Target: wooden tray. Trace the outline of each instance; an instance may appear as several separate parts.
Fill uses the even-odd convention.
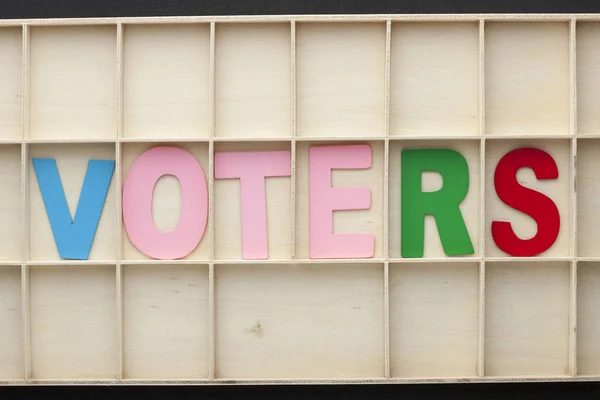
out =
[[[157,384],[455,382],[550,380],[597,380],[600,375],[600,49],[600,15],[350,15],[0,20],[0,327],[0,381],[4,384]],[[130,240],[122,219],[123,185],[136,158],[155,146],[174,146],[190,152],[204,169],[208,190],[208,226],[198,246],[183,258],[159,260],[142,253]],[[404,149],[449,148],[462,154],[469,167],[469,191],[460,207],[475,252],[449,257],[442,246],[434,218],[425,218],[424,257],[404,258],[401,251],[401,162]],[[309,150],[314,146],[368,144],[372,155],[371,168],[333,171],[332,186],[369,187],[370,208],[333,213],[333,233],[361,233],[375,236],[373,257],[310,258]],[[519,170],[518,182],[551,198],[560,215],[560,232],[549,249],[532,257],[513,256],[500,249],[491,234],[491,222],[507,220],[523,240],[537,235],[537,224],[531,217],[505,205],[496,192],[494,174],[498,162],[512,149],[532,146],[551,155],[560,173],[555,180],[538,180],[532,170]],[[88,260],[61,260],[32,162],[34,158],[55,158],[71,213],[75,213],[89,159],[115,160],[115,168]],[[215,155],[223,151],[289,151],[291,163],[290,176],[265,179],[269,257],[264,261],[243,258],[239,181],[214,178]],[[164,176],[154,189],[153,217],[158,230],[175,229],[181,215],[181,189],[175,176]],[[444,185],[438,173],[423,173],[423,190],[435,191]]]

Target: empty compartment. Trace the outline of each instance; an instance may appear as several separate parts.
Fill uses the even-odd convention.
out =
[[[479,135],[478,111],[479,107],[479,33],[478,24],[473,22],[461,23],[430,23],[397,22],[392,25],[390,89],[390,136],[407,136]]]
[[[0,180],[2,183],[2,196],[0,196],[0,222],[4,228],[0,231],[0,259],[7,261],[18,261],[22,260],[21,192],[21,145],[0,145]]]
[[[203,265],[172,265],[156,266],[128,266],[124,268],[123,324],[124,356],[124,377],[130,379],[190,379],[207,378],[208,371],[208,267]]]
[[[0,29],[0,51],[2,55],[0,59],[0,140],[17,140],[22,138],[22,29],[19,27],[15,28],[4,28]]]
[[[559,232],[553,244],[545,251],[537,255],[547,257],[564,257],[572,254],[571,243],[571,209],[570,205],[573,188],[571,184],[570,152],[571,152],[570,140],[494,140],[486,142],[486,167],[485,171],[487,184],[485,196],[486,240],[486,256],[498,257],[505,256],[512,256],[499,248],[492,234],[491,228],[493,221],[509,222],[514,233],[520,240],[528,240],[537,235],[539,229],[549,229],[550,224],[546,223],[549,218],[556,216],[555,213],[545,215],[540,228],[534,219],[527,214],[509,206],[500,199],[494,179],[498,164],[502,158],[512,151],[521,148],[534,148],[549,154],[558,170],[558,179],[544,179],[538,180],[534,171],[529,168],[520,168],[515,175],[519,186],[531,189],[540,193],[535,195],[522,189],[516,190],[507,185],[505,189],[499,188],[500,192],[512,198],[516,202],[540,203],[540,194],[550,199],[556,205],[560,222]],[[535,156],[539,166],[536,171],[550,171],[553,163],[546,163],[547,157],[537,152]],[[531,159],[532,154],[523,154],[510,163],[525,163]],[[505,182],[514,181],[514,176],[501,180]]]
[[[277,23],[263,24],[246,23],[240,24],[223,23],[216,26],[215,57],[215,114],[215,136],[220,137],[290,137],[292,132],[291,85],[291,40],[290,25]]]
[[[297,97],[297,135],[315,137],[383,137],[385,133],[385,86],[386,28],[384,23],[363,23],[354,22],[350,23],[296,23]]]
[[[36,266],[30,268],[30,303],[32,375],[33,379],[60,379],[64,380],[99,379],[115,379],[117,362],[117,321],[115,266],[80,266]]]
[[[578,272],[577,283],[577,369],[578,375],[600,375],[600,344],[598,341],[598,332],[600,332],[600,263],[594,262],[579,262],[577,269]]]
[[[375,141],[361,142],[363,141],[351,142],[298,142],[296,153],[296,189],[295,193],[296,211],[295,257],[299,259],[310,259],[310,195],[309,191],[310,183],[310,161],[309,152],[311,147],[332,146],[338,148],[342,146],[367,145],[370,149],[372,161],[370,168],[342,169],[335,167],[331,170],[331,188],[367,188],[370,192],[370,208],[366,209],[341,211],[334,210],[331,217],[333,234],[366,234],[375,236],[374,257],[379,258],[384,256],[384,206],[384,147],[383,142]],[[343,150],[338,154],[353,154],[353,149]],[[333,258],[355,258],[343,256]],[[329,155],[333,159],[338,155]],[[318,175],[312,179],[319,179]],[[331,204],[335,205],[335,201]]]
[[[485,376],[559,376],[568,374],[570,303],[570,264],[566,262],[513,262],[509,263],[486,263],[485,326]]]
[[[384,377],[383,264],[321,265],[219,265],[216,269],[216,369],[218,378],[237,378],[274,379],[371,378]]]
[[[486,133],[492,135],[569,135],[570,110],[569,27],[568,22],[486,22],[485,37],[485,67]]]
[[[261,258],[278,259],[290,259],[292,244],[292,223],[290,187],[291,183],[291,163],[290,144],[281,142],[217,143],[215,149],[214,213],[215,225],[215,258],[221,260]],[[258,155],[259,159],[238,161],[233,158],[222,160],[228,165],[220,165],[218,153],[241,152],[273,152],[273,158],[267,161],[268,155]],[[243,185],[240,179],[233,176],[240,176],[246,170],[258,169],[277,176],[257,177],[258,181],[251,182],[252,176],[245,175]],[[258,187],[264,182],[264,204],[257,202],[263,194]],[[219,178],[219,171],[230,172],[229,178]],[[258,212],[266,212],[266,221],[257,219]],[[266,225],[266,235],[267,253],[263,246],[264,230]],[[242,216],[242,202],[247,211]],[[243,253],[243,241],[248,244]],[[242,231],[243,226],[247,230],[245,236]],[[258,163],[244,165],[244,162]],[[255,240],[260,234],[261,240]],[[286,172],[288,176],[281,176]]]
[[[477,365],[479,328],[479,263],[445,263],[431,264],[419,263],[417,264],[392,264],[390,268],[390,338],[391,376],[396,377],[450,377],[477,376]]]
[[[600,240],[600,199],[597,197],[600,189],[600,182],[597,178],[597,172],[600,167],[600,160],[598,157],[600,153],[600,142],[592,139],[578,141],[577,158],[577,249],[577,255],[587,257],[600,256],[600,248],[597,247]]]
[[[181,221],[182,205],[182,188],[178,177],[170,174],[172,170],[168,168],[170,160],[157,160],[165,165],[165,175],[159,178],[154,187],[152,201],[152,215],[154,225],[158,231],[165,232],[171,231],[177,227]],[[202,168],[208,191],[209,177],[209,147],[207,143],[164,143],[157,142],[153,143],[125,143],[121,145],[122,163],[122,182],[125,184],[132,166],[141,155],[151,149],[158,147],[165,147],[181,149],[191,154],[198,162]],[[195,249],[184,258],[188,259],[208,261],[209,257],[209,220],[207,214],[206,226],[199,243]],[[153,259],[137,248],[130,240],[125,226],[123,223],[123,258],[127,260],[148,260]],[[193,181],[193,184],[202,185],[201,181]],[[208,205],[205,210],[208,214]]]
[[[21,295],[21,266],[0,266],[0,361],[0,380],[15,380],[24,378],[24,367],[23,363],[24,359],[23,350],[22,314]]]
[[[29,175],[29,251],[31,260],[61,260],[46,206],[43,199],[37,175],[33,165],[32,158],[50,158],[55,160],[62,187],[58,188],[65,196],[69,210],[71,219],[76,222],[78,218],[76,212],[79,206],[84,179],[88,170],[88,164],[90,160],[115,160],[115,144],[84,144],[38,144],[30,146]],[[118,226],[116,201],[117,191],[115,173],[113,172],[108,191],[101,213],[88,258],[94,260],[116,260],[117,254],[117,236]],[[93,180],[86,184],[94,185]],[[57,210],[57,215],[62,215]]]
[[[596,22],[577,22],[577,29],[576,47],[577,83],[577,134],[585,134],[596,135],[600,134],[600,115],[596,112],[600,106],[600,23]]]
[[[160,138],[168,136],[175,138],[209,137],[209,88],[210,84],[209,39],[209,24],[190,24],[170,25],[156,24],[154,25],[128,25],[124,27],[123,100],[123,136],[129,138]]]
[[[30,37],[31,42],[30,55],[30,137],[34,140],[59,139],[106,139],[115,138],[117,133],[116,85],[117,79],[116,53],[116,26],[106,25],[87,26],[32,27]]]
[[[475,257],[479,255],[479,222],[480,214],[479,210],[480,190],[480,148],[478,140],[447,141],[391,141],[389,152],[389,231],[388,236],[389,254],[390,258],[401,258],[401,229],[403,216],[401,210],[402,191],[401,187],[403,178],[401,166],[402,160],[402,151],[407,149],[434,150],[450,150],[460,153],[453,158],[459,163],[461,155],[467,163],[468,175],[462,175],[463,183],[468,183],[468,190],[458,207],[474,252],[473,254],[466,254],[458,255],[464,257],[471,256]],[[435,192],[443,189],[445,185],[456,185],[461,176],[456,173],[455,165],[453,161],[447,169],[438,171],[426,171],[421,174],[421,192]],[[447,257],[442,244],[437,223],[433,215],[424,215],[424,241],[423,258]],[[464,228],[457,225],[455,218],[451,220],[453,232],[464,233]],[[435,160],[437,156],[423,153],[426,159]],[[452,179],[444,183],[442,172]],[[412,227],[410,227],[411,235],[415,235]],[[448,220],[446,215],[438,214]],[[459,199],[452,199],[455,204]],[[461,247],[465,246],[464,240]],[[435,163],[431,166],[440,165]],[[446,208],[445,212],[451,211]]]

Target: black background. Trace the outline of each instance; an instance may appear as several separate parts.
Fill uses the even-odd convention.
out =
[[[336,14],[415,13],[586,13],[600,12],[600,1],[596,0],[195,0],[32,0],[0,0],[0,19],[17,18],[111,17],[215,15],[264,14]]]
[[[113,17],[220,15],[333,14],[391,14],[442,13],[600,13],[600,0],[391,0],[180,0],[0,0],[0,19],[33,18]],[[408,400],[419,399],[440,399],[454,398],[463,400],[526,399],[589,399],[600,400],[600,383],[579,382],[575,383],[514,383],[494,384],[488,383],[466,384],[381,384],[360,385],[212,386],[162,386],[156,387],[130,386],[58,387],[54,386],[0,387],[0,398],[15,398],[19,396],[36,396],[61,399],[84,398],[93,395],[112,398],[130,398],[136,396],[165,399],[171,398],[224,399],[228,398],[259,399],[271,398],[284,399],[292,397],[303,400],[328,398],[341,399],[353,398],[360,399],[384,398]]]

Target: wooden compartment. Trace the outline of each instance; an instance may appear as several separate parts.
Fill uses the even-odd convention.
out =
[[[72,266],[38,266],[30,267],[30,306],[32,377],[36,379],[115,379],[117,374],[117,322],[115,266],[96,266],[74,265]]]
[[[385,47],[386,27],[384,23],[296,23],[297,119],[297,136],[312,137],[383,137],[385,133],[385,66],[386,52]]]
[[[596,22],[578,22],[576,30],[576,58],[577,90],[577,133],[583,135],[600,135],[600,115],[596,112],[600,106],[600,71],[598,67],[600,60],[600,23]]]
[[[390,136],[466,136],[479,134],[479,31],[478,24],[474,22],[462,23],[394,22],[392,26],[390,78]]]
[[[30,116],[29,135],[32,140],[88,140],[117,138],[116,92],[117,72],[117,30],[115,25],[93,25],[91,26],[52,26],[32,27],[30,31]]]
[[[600,375],[600,345],[597,340],[600,327],[600,263],[596,262],[579,262],[577,266],[577,371],[578,375]]]
[[[123,137],[140,139],[208,137],[210,131],[209,122],[210,118],[209,103],[210,91],[209,24],[168,25],[128,25],[124,26],[123,60]]]
[[[2,182],[2,196],[0,196],[0,218],[3,228],[0,234],[0,259],[6,261],[14,261],[17,263],[23,259],[22,244],[22,237],[23,229],[21,217],[22,204],[21,203],[21,145],[0,145],[0,182]]]
[[[22,30],[20,27],[0,28],[0,51],[2,55],[0,59],[0,141],[7,140],[17,140],[22,138],[22,105],[23,101],[22,82]]]
[[[214,179],[214,215],[215,225],[214,229],[215,243],[214,255],[216,260],[242,260],[244,257],[242,251],[241,179]],[[266,177],[264,181],[265,191],[267,226],[268,258],[272,260],[287,260],[291,259],[292,240],[291,184],[291,176]],[[217,143],[215,147],[215,153],[228,152],[250,152],[291,151],[290,142],[237,142],[233,143]],[[255,196],[252,192],[247,196]]]
[[[159,179],[154,187],[152,209],[154,223],[157,229],[164,232],[174,229],[180,220],[181,212],[181,189],[178,179],[171,175],[165,175]],[[209,143],[197,142],[171,142],[167,143],[155,142],[144,142],[142,143],[125,143],[121,145],[122,162],[122,182],[124,183],[131,167],[138,157],[151,148],[162,146],[176,147],[186,150],[196,158],[202,167],[208,186],[209,178]],[[123,225],[122,240],[123,260],[149,260],[152,258],[139,251],[131,242]],[[210,244],[208,224],[207,220],[207,227],[198,246],[184,259],[205,261],[209,259]]]
[[[272,24],[234,24],[217,24],[215,43],[215,137],[243,138],[290,137],[292,133],[291,77],[291,34],[290,25],[282,23]]]
[[[72,144],[68,143],[36,144],[29,146],[29,259],[37,261],[59,261],[60,257],[35,172],[31,158],[51,158],[55,159],[58,171],[72,219],[76,217],[76,212],[88,164],[91,159],[108,160],[115,160],[115,145],[99,143]],[[118,229],[117,208],[117,190],[116,180],[113,174],[89,256],[89,260],[116,260],[118,240],[117,235]]]
[[[464,256],[475,257],[479,256],[479,247],[480,237],[479,228],[480,176],[481,172],[480,161],[480,146],[478,140],[467,140],[451,141],[447,140],[433,141],[395,141],[390,141],[389,156],[389,226],[388,241],[390,258],[401,258],[401,181],[402,177],[401,164],[401,152],[405,149],[449,149],[459,152],[466,160],[469,170],[469,188],[466,196],[459,207],[474,250],[474,254]],[[440,238],[438,229],[435,219],[432,215],[425,215],[424,258],[433,258],[446,257]],[[442,176],[435,172],[426,172],[422,174],[422,191],[429,192],[440,190],[444,184],[449,184],[453,182],[443,182]]]
[[[518,170],[516,178],[520,185],[542,193],[553,201],[558,209],[560,220],[560,231],[553,245],[539,256],[546,257],[567,257],[573,254],[571,247],[572,223],[571,207],[572,185],[572,171],[570,167],[571,145],[569,140],[549,139],[535,140],[522,139],[524,140],[491,140],[486,142],[486,180],[487,184],[485,196],[486,218],[485,249],[487,257],[508,257],[509,255],[498,248],[492,236],[491,227],[493,221],[508,221],[517,236],[524,241],[536,235],[538,227],[534,219],[527,215],[505,204],[498,196],[494,182],[497,163],[511,150],[526,147],[533,147],[548,153],[554,160],[558,169],[558,179],[538,180],[533,170],[528,168],[522,168]]]
[[[130,379],[193,379],[206,378],[208,374],[209,353],[208,300],[208,267],[204,265],[137,265],[124,267],[123,276],[123,329],[124,377]]]
[[[21,291],[21,266],[0,266],[0,358],[2,361],[0,364],[0,380],[19,380],[24,378],[24,364],[22,314]]]
[[[563,376],[569,374],[570,268],[570,262],[512,262],[486,263],[485,320],[485,376]]]
[[[383,264],[345,264],[288,265],[217,265],[216,270],[216,373],[218,378],[236,379],[249,378],[293,378],[316,379],[345,378],[375,378],[384,376]]]
[[[391,373],[392,377],[456,377],[477,376],[479,325],[479,263],[403,263],[390,265],[390,280],[389,285],[390,301],[390,353]]]
[[[597,247],[600,240],[600,200],[597,195],[600,189],[600,182],[597,177],[596,173],[600,167],[600,141],[592,139],[578,140],[577,145],[577,237],[577,255],[584,257],[595,257],[600,256],[600,248]]]
[[[353,187],[366,187],[370,189],[371,195],[371,207],[367,210],[333,211],[333,234],[371,234],[375,236],[375,250],[374,257],[379,258],[383,257],[384,251],[384,188],[385,184],[384,173],[384,144],[380,141],[353,141],[331,142],[298,142],[296,152],[296,191],[295,198],[296,202],[295,215],[295,258],[300,259],[310,259],[309,237],[310,227],[309,193],[308,189],[310,177],[309,170],[309,149],[314,146],[325,146],[359,144],[366,144],[370,146],[372,154],[372,164],[370,168],[362,169],[332,169],[332,188]]]
[[[570,131],[570,85],[569,24],[565,22],[515,22],[493,21],[485,23],[485,68],[486,134],[518,136],[529,135],[568,135]]]

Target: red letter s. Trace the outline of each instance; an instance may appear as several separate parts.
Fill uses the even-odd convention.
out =
[[[516,178],[517,171],[521,168],[527,167],[533,170],[538,180],[558,178],[558,169],[554,160],[548,153],[536,148],[520,148],[507,153],[499,162],[495,170],[494,183],[496,191],[499,197],[505,204],[530,216],[536,221],[538,227],[536,235],[532,239],[524,240],[517,237],[512,228],[510,222],[493,221],[491,226],[492,236],[497,246],[503,251],[513,256],[526,257],[535,256],[549,249],[557,239],[560,228],[560,218],[558,210],[554,202],[544,194],[520,185]]]

